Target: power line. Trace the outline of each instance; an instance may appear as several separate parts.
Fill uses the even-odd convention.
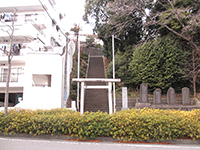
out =
[[[51,16],[48,11],[47,11],[45,7],[41,1],[42,0],[39,0],[40,3],[43,8],[51,20],[53,24],[57,25],[57,27],[58,27],[60,32],[64,35],[67,40],[68,38],[63,32],[60,28],[55,21]]]

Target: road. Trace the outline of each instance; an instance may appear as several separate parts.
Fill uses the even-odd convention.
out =
[[[0,150],[80,150],[129,150],[200,150],[200,146],[196,146],[192,145],[191,146],[181,145],[167,145],[139,144],[120,144],[108,142],[97,143],[87,142],[72,142],[61,140],[45,140],[37,139],[39,140],[28,139],[4,138],[0,138]]]

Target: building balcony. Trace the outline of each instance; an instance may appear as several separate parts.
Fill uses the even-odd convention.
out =
[[[38,1],[28,1],[20,0],[16,1],[10,0],[5,0],[7,1],[2,1],[1,4],[0,8],[0,12],[9,12],[13,13],[16,9],[18,13],[30,12],[43,11],[44,11],[43,7],[41,5]]]
[[[21,82],[23,80],[24,74],[22,73],[11,73],[10,76],[10,80],[11,84],[12,82],[16,83],[17,82]],[[5,73],[0,73],[0,83],[8,81],[7,80],[7,74]]]
[[[14,55],[11,61],[12,61],[12,66],[24,66],[25,65],[26,57],[25,58],[24,54],[20,54],[18,55]],[[1,71],[1,67],[7,67],[8,63],[8,58],[6,54],[4,53],[0,53],[0,69]]]
[[[9,91],[10,93],[17,92],[23,92],[24,82],[24,74],[15,74],[11,73],[11,75],[9,85]],[[7,78],[5,74],[0,74],[0,93],[4,93],[5,92],[6,84],[6,78]]]
[[[25,81],[24,77],[24,73],[25,59],[22,59],[24,58],[19,56],[17,59],[17,55],[16,57],[13,57],[11,69],[10,80],[9,87],[9,91],[10,93],[17,92],[23,92],[24,82]],[[6,59],[6,57],[0,57],[0,93],[4,93],[5,91],[7,78],[8,68],[8,63]]]
[[[25,25],[20,25],[15,27],[15,29],[13,37],[13,43],[29,43],[34,41],[34,37],[35,39],[39,34],[40,36],[45,38],[46,35],[45,34],[42,30],[40,32],[37,28],[36,30],[36,27],[31,24],[23,24]],[[10,34],[12,32],[10,31],[9,30],[9,29],[5,27],[5,28],[2,29],[4,30],[0,30],[0,43],[5,44],[10,44],[10,38],[7,32],[7,30]]]
[[[44,25],[48,22],[51,22],[49,18],[44,14],[33,13],[29,14],[30,13],[24,14],[16,14],[15,18],[13,14],[0,13],[0,21],[1,19],[0,27],[3,27],[12,26],[13,20],[15,26],[19,26],[25,24],[32,24],[43,25],[43,28],[40,29],[42,30],[46,28],[46,25]]]
[[[21,92],[23,91],[24,83],[24,73],[22,73],[24,72],[20,73],[20,69],[22,70],[22,68],[16,68],[14,69],[12,69],[12,71],[13,72],[13,70],[16,71],[17,71],[17,73],[12,73],[10,75],[9,90],[11,93],[14,92]],[[6,69],[5,68],[3,73],[3,69],[1,68],[0,67],[2,73],[0,73],[0,93],[3,92],[5,92],[6,83],[7,79],[7,73],[4,73]]]

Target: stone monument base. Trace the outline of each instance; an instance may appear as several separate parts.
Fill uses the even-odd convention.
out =
[[[130,108],[128,108],[121,108],[121,110],[126,110]]]
[[[144,103],[140,102],[136,102],[138,103],[135,103],[135,108],[139,108],[150,107],[152,105],[150,103],[146,103],[142,102]]]
[[[181,110],[185,110],[190,111],[194,109],[200,109],[200,106],[196,105],[185,105],[181,104],[177,105],[169,104],[157,104],[143,103],[139,102],[141,103],[135,103],[135,108],[137,109],[141,108],[141,109],[146,107],[148,108],[163,109],[170,109]]]

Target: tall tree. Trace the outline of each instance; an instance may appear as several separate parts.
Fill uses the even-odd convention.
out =
[[[142,44],[142,45],[135,49],[133,53],[132,60],[130,63],[128,80],[126,84],[130,86],[131,87],[137,87],[142,83],[147,83],[151,91],[155,90],[155,88],[161,88],[165,93],[170,86],[171,86],[180,91],[180,90],[184,85],[185,82],[186,84],[186,79],[184,76],[184,71],[182,66],[185,62],[185,56],[180,46],[175,40],[170,38],[171,37],[161,37],[163,38],[159,38],[154,41],[150,41],[147,43]]]
[[[157,1],[151,0],[116,0],[109,4],[109,11],[114,13],[109,17],[116,18],[120,16],[127,17],[127,19],[130,14],[134,14],[136,18],[139,16],[143,18],[142,22],[145,28],[146,26],[146,32],[149,33],[148,27],[156,26],[159,28],[154,28],[154,32],[164,28],[181,38],[188,42],[193,49],[200,54],[200,49],[199,38],[197,38],[199,34],[199,30],[200,24],[199,22],[200,18],[200,6],[199,8],[200,1],[198,0],[156,0]],[[119,28],[123,28],[132,22],[135,18],[130,18],[123,22],[119,21],[114,21],[112,24],[119,27]]]
[[[108,15],[105,10],[106,6],[108,2],[112,1],[114,0],[85,0],[85,13],[83,17],[84,18],[82,19],[88,23],[93,23],[93,20],[95,24],[94,31],[95,32],[97,32],[98,29],[102,23],[106,23],[108,19]]]
[[[16,19],[16,11],[15,11],[12,16],[13,17],[12,21],[12,25],[10,26],[11,25],[7,25],[8,29],[8,30],[5,31],[2,29],[5,33],[6,31],[9,36],[10,46],[10,47],[9,51],[5,51],[6,54],[7,52],[8,60],[8,65],[6,83],[5,93],[4,104],[4,112],[6,116],[8,111],[9,94],[9,85],[10,81],[11,67],[11,63],[13,56],[13,40],[15,28],[14,24]],[[2,23],[4,23],[3,21]]]
[[[140,40],[142,36],[142,25],[138,20],[142,21],[142,18],[138,17],[135,18],[131,13],[128,17],[128,18],[132,18],[134,17],[133,21],[124,28],[120,29],[112,24],[113,20],[120,20],[120,22],[124,22],[127,18],[122,16],[114,18],[111,18],[113,12],[109,11],[109,4],[115,1],[113,0],[96,0],[90,1],[92,0],[86,0],[85,9],[85,13],[83,17],[84,20],[88,22],[92,22],[92,18],[95,22],[95,26],[94,30],[98,35],[101,40],[103,40],[104,44],[104,52],[105,56],[109,57],[110,59],[112,50],[111,44],[112,46],[111,40],[111,36],[114,34],[120,40],[116,40],[115,43],[116,51],[117,49],[123,52],[125,48],[126,47],[133,44],[137,44]]]
[[[75,23],[73,28],[70,29],[70,31],[73,31],[77,39],[76,40],[76,49],[78,49],[78,45],[79,33],[81,31],[81,27],[77,24]]]
[[[193,91],[194,91],[193,95],[196,96],[197,94],[197,83],[200,73],[200,56],[196,53],[198,52],[193,51],[195,50],[193,48],[192,53],[189,53],[188,57],[187,55],[187,60],[188,64],[187,62],[185,66],[186,70],[186,74],[188,77],[188,78],[191,82],[193,86]]]
[[[131,45],[125,48],[125,52],[116,51],[118,52],[115,55],[115,72],[116,78],[120,78],[123,84],[125,84],[129,83],[130,78],[129,75],[130,75],[129,72],[129,67],[131,60],[132,62],[133,56],[132,58],[133,52],[133,48]],[[107,74],[108,78],[112,78],[113,74],[113,62],[112,62],[108,65]]]

